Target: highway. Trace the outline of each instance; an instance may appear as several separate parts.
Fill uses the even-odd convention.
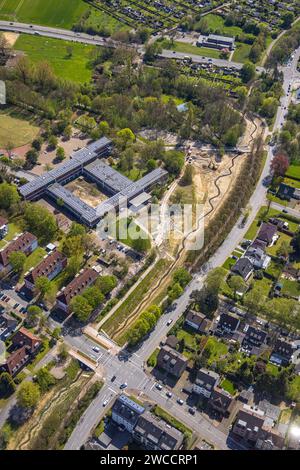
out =
[[[226,239],[209,261],[193,278],[181,297],[176,301],[175,308],[161,317],[154,330],[133,355],[124,363],[106,350],[99,348],[100,352],[97,358],[98,366],[96,372],[105,378],[105,384],[97,397],[85,412],[66,444],[65,449],[79,449],[87,440],[91,431],[97,424],[111,405],[112,401],[120,391],[120,384],[126,382],[129,390],[135,389],[161,406],[219,449],[227,449],[227,435],[215,427],[211,422],[198,412],[193,416],[189,415],[186,403],[181,406],[176,403],[176,397],[168,399],[165,394],[166,390],[158,391],[155,387],[154,379],[145,373],[144,368],[145,361],[165,337],[168,331],[182,314],[188,305],[191,293],[196,289],[202,288],[206,272],[223,264],[242,238],[252,223],[258,210],[266,201],[267,188],[263,184],[264,178],[270,174],[270,166],[273,155],[273,150],[270,146],[263,171],[255,190],[250,200],[252,210],[245,226],[240,228],[241,216]],[[295,72],[300,55],[300,47],[296,53],[291,64],[283,68],[284,80],[283,84],[284,94],[278,109],[273,131],[278,131],[283,125],[287,108],[290,102],[291,96],[288,90],[295,77]],[[64,338],[68,344],[88,354],[94,354],[93,347],[98,346],[89,339],[81,337],[69,337]],[[104,408],[103,403],[106,399],[110,401]],[[112,375],[116,375],[116,380],[111,382]],[[171,325],[166,324],[172,318]]]
[[[76,32],[64,29],[23,23],[18,22],[0,21],[0,30],[21,33],[71,41],[85,44],[109,47],[116,47],[124,45],[124,44],[97,35],[93,36],[85,33]],[[244,64],[220,59],[212,59],[202,56],[194,54],[189,54],[193,62],[198,63],[211,63],[217,66],[222,67],[226,66],[241,69]],[[175,59],[182,59],[188,55],[187,54],[168,50],[163,50],[159,57]],[[144,54],[144,48],[140,45],[137,49],[140,54]],[[264,67],[257,67],[257,71],[261,72],[264,71]],[[128,44],[125,46],[134,48],[137,46]]]
[[[87,44],[103,46],[110,47],[115,47],[119,44],[117,43],[97,35],[93,36],[85,33],[80,33],[65,29],[35,25],[27,24],[18,22],[0,21],[0,30],[41,36],[65,40]]]

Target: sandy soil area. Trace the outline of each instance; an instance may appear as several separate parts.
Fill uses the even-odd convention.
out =
[[[89,205],[93,207],[97,207],[101,202],[107,199],[107,198],[103,193],[99,191],[96,184],[89,183],[81,177],[73,181],[72,181],[66,185],[66,188],[70,190],[74,195],[78,197],[82,200]]]
[[[19,34],[18,33],[8,32],[4,32],[3,34],[6,40],[7,40],[10,47],[13,47],[19,36]]]

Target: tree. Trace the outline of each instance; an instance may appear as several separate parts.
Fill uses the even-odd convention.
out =
[[[193,182],[193,169],[192,165],[187,165],[185,169],[184,174],[181,179],[181,184],[185,185],[186,186],[191,185]]]
[[[173,284],[172,285],[168,290],[168,298],[170,303],[171,303],[182,295],[183,291],[183,289],[179,283],[177,282]]]
[[[36,150],[36,151],[40,151],[41,149],[42,143],[42,139],[40,138],[36,138],[38,139],[33,140],[32,144],[32,148]]]
[[[173,282],[175,283],[179,283],[182,288],[185,288],[192,278],[191,274],[184,268],[180,268],[176,270],[173,276]]]
[[[38,385],[32,382],[26,381],[21,384],[18,390],[17,395],[17,404],[22,408],[35,408],[40,398],[40,389]]]
[[[88,288],[84,291],[83,296],[86,299],[93,310],[97,308],[103,301],[104,297],[103,293],[95,286],[93,286]]]
[[[27,310],[26,321],[25,319],[26,326],[31,327],[29,328],[36,326],[39,322],[39,320],[42,314],[42,310],[39,306],[35,305],[32,305],[28,307]]]
[[[45,207],[37,203],[31,203],[26,205],[24,214],[24,218],[26,229],[32,233],[37,236],[41,243],[47,243],[52,240],[55,236],[58,229],[56,220],[54,215]]]
[[[50,135],[48,139],[48,144],[49,148],[53,150],[57,147],[58,141],[57,137],[54,135]]]
[[[26,255],[23,252],[19,251],[14,251],[10,253],[8,259],[13,271],[17,274],[20,274],[22,271],[23,270],[26,259]]]
[[[132,239],[131,244],[132,242],[132,248],[139,252],[143,252],[141,253],[148,251],[151,245],[149,238],[145,238],[141,236],[142,237],[139,237]]]
[[[152,62],[162,51],[162,47],[158,40],[147,45],[145,51],[144,56],[144,60],[147,64],[147,62]]]
[[[108,295],[117,285],[117,280],[115,276],[111,275],[108,275],[104,276],[99,276],[97,280],[96,281],[96,286],[99,288],[103,295]]]
[[[236,276],[231,276],[229,280],[228,279],[228,283],[230,287],[234,292],[234,297],[236,298],[237,293],[240,292],[244,292],[246,288],[246,285],[241,276],[235,275]]]
[[[118,140],[117,142],[123,150],[124,149],[125,149],[128,143],[133,143],[135,140],[136,139],[134,134],[132,130],[129,128],[124,128],[117,132],[117,136]]]
[[[10,184],[6,182],[4,182],[0,184],[0,208],[5,210],[8,211],[12,209],[12,207],[20,201],[20,197],[17,190],[16,186]]]
[[[244,83],[248,83],[255,78],[255,65],[249,62],[246,62],[243,66],[241,70],[241,76],[242,80]]]
[[[41,367],[36,374],[36,380],[42,393],[44,393],[50,389],[52,385],[56,383],[55,377],[48,371],[47,367]]]
[[[46,294],[50,292],[51,288],[51,283],[49,279],[45,276],[41,276],[36,279],[35,284],[36,289],[39,291],[41,299],[42,298],[44,298]]]
[[[35,149],[31,149],[26,153],[25,157],[26,161],[26,166],[30,168],[32,168],[37,163],[38,159],[38,153]]]
[[[0,376],[0,397],[2,398],[6,398],[13,394],[16,389],[16,386],[11,375],[6,372],[3,372]]]
[[[79,235],[77,236],[73,236],[69,237],[64,240],[62,248],[62,252],[69,258],[75,256],[79,257],[83,255],[84,250],[82,241],[82,237],[83,236]]]
[[[179,176],[179,175],[184,164],[184,157],[183,153],[175,150],[173,150],[165,153],[164,161],[167,171],[175,176]]]
[[[57,161],[61,162],[62,161],[65,159],[65,151],[63,147],[59,146],[57,149],[56,153],[56,157]]]
[[[289,161],[288,157],[285,154],[279,153],[274,156],[274,157],[271,162],[271,169],[274,177],[284,176],[289,166]]]
[[[248,291],[244,297],[243,302],[247,310],[250,314],[260,313],[264,305],[265,299],[265,294],[264,289],[258,284],[260,283],[255,283],[254,287]]]
[[[93,310],[92,306],[89,303],[82,295],[78,295],[72,299],[71,304],[71,309],[74,314],[78,320],[82,322],[86,322],[90,316]]]
[[[204,284],[206,289],[212,294],[218,294],[221,286],[225,278],[226,272],[226,271],[223,267],[218,267],[209,272],[206,277]]]
[[[287,241],[282,241],[279,247],[277,248],[276,253],[277,256],[280,257],[287,259],[289,255],[292,251],[292,248],[289,242]]]
[[[288,11],[284,13],[283,14],[281,17],[282,21],[282,25],[283,29],[287,29],[291,26],[295,19],[295,16],[293,12],[290,12]]]
[[[84,236],[86,233],[86,228],[82,225],[76,222],[72,222],[72,224],[67,236],[69,239],[69,237],[80,236]]]

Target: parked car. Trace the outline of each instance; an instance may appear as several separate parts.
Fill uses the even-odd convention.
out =
[[[177,401],[178,404],[183,405],[184,401],[183,400],[178,398]]]
[[[171,319],[167,321],[166,325],[169,326],[172,322],[174,320]]]
[[[111,379],[111,382],[114,382],[116,378],[116,375],[113,375]]]
[[[97,353],[101,352],[100,351],[100,349],[99,348],[95,346],[95,347],[92,348],[93,351]]]
[[[120,386],[120,389],[124,389],[127,388],[128,384],[125,382],[126,383],[122,383]]]
[[[105,407],[108,403],[108,399],[107,399],[103,401],[103,407]]]
[[[168,392],[167,390],[166,395],[168,398],[172,398],[172,394],[169,390]]]
[[[155,386],[158,390],[162,390],[162,388],[163,388],[161,384],[157,383]]]
[[[188,409],[188,412],[193,415],[195,415],[195,409],[191,407]]]

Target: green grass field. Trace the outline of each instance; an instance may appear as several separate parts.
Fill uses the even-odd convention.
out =
[[[27,120],[20,119],[12,110],[8,110],[6,113],[2,112],[0,114],[0,149],[5,149],[7,145],[11,143],[14,148],[19,147],[26,144],[31,142],[37,135],[39,131],[39,128],[32,124]]]
[[[31,60],[36,63],[43,61],[47,61],[52,67],[55,74],[60,77],[66,79],[71,80],[75,82],[82,83],[90,81],[92,74],[92,68],[90,65],[91,56],[95,46],[86,45],[57,39],[46,38],[37,36],[20,35],[14,46],[16,50],[24,51]],[[67,47],[71,47],[72,51],[72,55],[68,56]]]
[[[220,51],[213,49],[202,47],[194,46],[188,43],[181,42],[175,41],[171,49],[177,52],[181,52],[182,53],[199,55],[214,58],[219,58],[220,56]]]
[[[236,36],[242,33],[242,31],[240,27],[236,26],[226,26],[224,23],[224,19],[220,16],[212,13],[205,16],[205,20],[207,21],[208,25],[208,27],[212,29],[213,31],[218,33],[218,34],[230,36]]]
[[[234,52],[232,60],[235,62],[245,62],[248,60],[250,51],[252,46],[248,44],[240,43],[237,42],[236,44],[236,48]]]
[[[86,3],[82,0],[0,0],[0,18],[7,20],[15,20],[26,23],[31,23],[66,28],[70,28],[88,7]]]
[[[287,177],[291,178],[300,179],[300,165],[290,165],[285,175]]]

